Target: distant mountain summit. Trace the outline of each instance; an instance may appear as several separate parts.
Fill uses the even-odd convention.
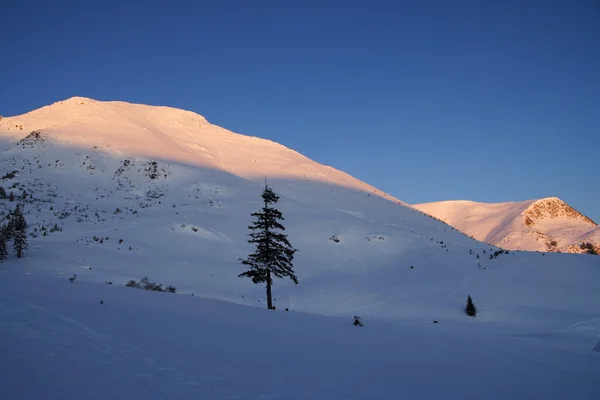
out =
[[[531,226],[535,225],[537,221],[548,219],[559,219],[580,221],[585,224],[588,224],[592,226],[599,226],[594,221],[579,212],[560,199],[555,197],[551,197],[534,201],[527,209],[524,213],[525,223],[527,226]]]
[[[519,250],[582,253],[600,253],[600,229],[597,223],[579,212],[560,199],[555,197],[520,202],[486,203],[467,201],[446,201],[418,204],[414,207],[451,225],[478,240],[508,249]]]

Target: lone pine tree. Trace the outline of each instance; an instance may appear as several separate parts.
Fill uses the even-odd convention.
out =
[[[258,212],[250,214],[256,219],[249,228],[252,232],[248,243],[256,245],[256,250],[245,259],[240,259],[241,263],[251,268],[237,276],[251,278],[254,284],[266,283],[267,301],[268,309],[274,309],[272,301],[272,293],[273,277],[281,278],[288,277],[297,285],[298,279],[294,272],[292,263],[294,255],[297,250],[292,247],[286,235],[282,233],[286,228],[278,221],[284,219],[280,211],[271,206],[279,201],[279,196],[272,191],[265,179],[265,188],[261,196],[264,202],[263,208]]]

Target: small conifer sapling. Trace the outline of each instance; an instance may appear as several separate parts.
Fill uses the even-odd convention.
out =
[[[474,304],[470,295],[468,295],[467,302],[465,310],[467,315],[473,317],[475,317],[477,312],[476,306]]]

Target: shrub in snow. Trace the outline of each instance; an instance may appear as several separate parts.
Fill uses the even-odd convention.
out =
[[[127,284],[125,286],[129,287],[140,288],[141,288],[141,285],[137,282],[134,280],[129,280]]]
[[[76,278],[76,274],[73,274],[73,276],[69,278],[70,283],[73,283]]]
[[[7,173],[1,178],[0,179],[3,180],[11,179],[15,178],[17,173],[18,173],[18,170],[14,170],[14,171]]]
[[[171,285],[166,287],[166,291],[170,293],[176,293],[176,287],[175,287]]]
[[[147,290],[154,291],[176,293],[176,287],[172,286],[168,286],[165,288],[162,287],[162,284],[157,284],[156,282],[150,281],[148,277],[143,277],[139,282],[134,280],[130,280],[125,286],[130,287]]]
[[[361,318],[360,317],[355,315],[353,318],[353,325],[363,327],[361,326],[365,326],[364,325]]]
[[[470,296],[471,295],[468,295],[467,302],[465,309],[466,314],[472,317],[475,317],[477,312],[477,310]]]
[[[588,242],[586,243],[581,243],[580,248],[580,249],[585,250],[585,251],[587,254],[598,255],[598,254],[592,243]]]

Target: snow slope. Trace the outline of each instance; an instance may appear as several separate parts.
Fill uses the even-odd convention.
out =
[[[255,370],[256,352],[242,353],[238,333],[248,331],[249,341],[264,334],[257,322],[268,320],[275,331],[293,335],[304,347],[283,352],[291,347],[279,339],[273,345],[273,360],[290,360],[278,376],[283,383],[304,375],[321,348],[334,347],[325,369],[311,372],[303,383],[309,388],[305,398],[353,398],[367,398],[352,382],[363,374],[378,384],[367,389],[386,399],[410,379],[407,398],[444,392],[423,383],[424,377],[411,369],[434,371],[447,390],[470,394],[455,378],[456,360],[471,360],[480,377],[488,370],[506,377],[512,367],[532,374],[530,383],[517,377],[512,388],[520,393],[544,393],[534,378],[564,361],[571,378],[555,379],[561,393],[597,394],[597,383],[586,372],[600,354],[591,350],[600,338],[600,257],[583,255],[512,252],[495,255],[497,248],[472,239],[457,230],[340,171],[319,164],[277,143],[236,134],[211,124],[195,113],[169,108],[72,98],[26,114],[0,120],[0,185],[21,199],[29,225],[30,245],[25,258],[0,262],[2,318],[1,334],[9,347],[20,343],[30,357],[20,365],[46,368],[53,365],[45,356],[52,353],[68,373],[72,362],[93,363],[79,353],[91,352],[101,361],[95,367],[108,382],[113,354],[125,363],[115,370],[140,380],[157,378],[160,387],[185,397],[196,390],[192,383],[208,369],[202,356],[221,372],[207,373],[203,384],[242,389],[230,383],[244,371]],[[265,175],[278,195],[290,241],[298,250],[294,265],[300,284],[276,280],[274,288],[276,311],[263,315],[265,305],[265,288],[236,276],[244,270],[237,260],[254,250],[246,242],[251,213],[260,208]],[[148,293],[122,287],[128,280],[145,277],[176,287],[179,294]],[[355,341],[343,333],[355,313],[381,329]],[[97,303],[99,297],[106,298],[105,317],[90,315],[81,302]],[[467,318],[462,309],[469,293],[480,311],[475,319]],[[128,333],[137,322],[157,330],[135,344],[142,332]],[[280,384],[269,389],[271,398],[292,398]],[[142,367],[135,362],[156,351],[157,363]],[[33,391],[54,386],[51,371],[42,384],[27,389]],[[200,356],[187,355],[184,343],[195,342]],[[55,335],[44,341],[38,330],[51,325]],[[16,203],[0,199],[0,212],[5,214]],[[59,335],[73,329],[71,344],[62,343]],[[205,398],[235,398],[233,391]],[[210,326],[209,343],[202,342],[205,325]],[[469,349],[471,340],[483,340],[477,351]],[[375,366],[390,363],[391,367],[375,374]],[[84,371],[74,374],[84,380],[94,378]],[[212,352],[211,345],[220,350],[231,344],[232,351]],[[530,354],[518,361],[505,359],[519,354]],[[482,360],[507,361],[495,367]],[[260,398],[241,391],[237,398]],[[364,363],[351,363],[355,351]],[[57,311],[36,314],[41,306]],[[77,274],[76,284],[68,286],[71,274]],[[106,299],[116,290],[114,306]],[[300,318],[287,326],[284,318]],[[426,332],[443,327],[443,334]],[[0,360],[0,367],[6,371],[8,362]],[[16,379],[21,370],[15,369],[10,377]],[[473,391],[481,398],[483,387]],[[47,349],[59,345],[64,351]],[[12,362],[21,356],[11,353]]]
[[[584,253],[580,245],[589,242],[600,251],[600,227],[593,221],[580,213],[558,198],[548,198],[521,202],[485,203],[467,201],[445,201],[413,205],[418,209],[447,223],[475,239],[507,249],[517,250]]]
[[[263,180],[265,175],[271,178],[318,181],[376,194],[391,201],[399,202],[392,197],[342,172],[315,162],[290,149],[268,140],[237,134],[207,122],[205,118],[195,113],[174,108],[151,106],[121,102],[103,102],[81,97],[73,97],[16,117],[0,119],[0,130],[5,138],[18,139],[35,130],[42,130],[45,136],[70,147],[82,150],[95,150],[114,157],[142,157],[148,159],[160,159],[187,165],[219,170],[242,178]],[[99,159],[100,164],[106,164],[105,159]]]
[[[276,312],[196,297],[152,292],[108,285],[29,275],[16,270],[0,272],[0,396],[6,400],[203,399],[335,400],[432,399],[597,399],[600,395],[600,353],[591,351],[591,342],[569,339],[568,332],[515,332],[499,324],[486,324],[470,319],[467,328],[443,321],[438,324],[427,323],[371,321],[361,328],[352,326],[348,319],[287,312]]]

